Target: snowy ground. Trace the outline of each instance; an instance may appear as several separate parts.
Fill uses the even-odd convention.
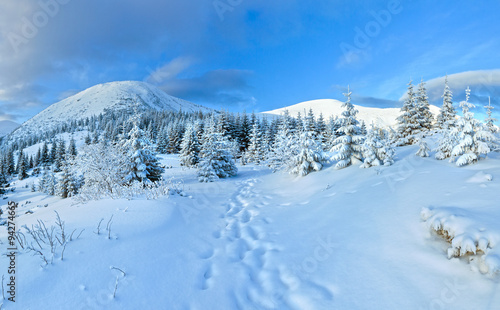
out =
[[[180,183],[187,196],[174,195],[156,200],[104,200],[82,204],[70,199],[64,200],[35,193],[22,186],[31,182],[32,178],[17,182],[15,193],[7,196],[19,203],[17,226],[30,226],[40,219],[48,226],[55,224],[56,210],[65,222],[67,232],[85,229],[79,238],[68,243],[61,261],[58,248],[52,264],[42,268],[42,259],[27,253],[18,253],[16,266],[17,282],[16,304],[4,300],[2,309],[320,309],[497,309],[500,302],[500,277],[498,273],[483,274],[477,264],[467,262],[468,258],[448,257],[449,244],[432,232],[430,221],[437,217],[459,236],[487,238],[489,243],[485,250],[494,262],[498,255],[500,207],[498,200],[500,189],[500,156],[496,153],[472,166],[458,168],[448,162],[414,156],[417,147],[398,148],[398,158],[394,166],[364,169],[353,166],[339,171],[330,167],[302,178],[280,173],[272,174],[268,169],[251,165],[241,167],[237,177],[208,184],[197,182],[194,170],[180,168],[176,156],[166,156],[162,162],[173,166],[164,173]],[[0,273],[7,275],[7,256],[0,257]],[[0,237],[5,248],[7,242],[6,229],[2,229]],[[110,239],[105,227],[112,216]],[[8,200],[1,200],[4,212]],[[95,233],[102,218],[100,234]]]

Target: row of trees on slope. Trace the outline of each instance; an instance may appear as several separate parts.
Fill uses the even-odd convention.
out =
[[[325,120],[321,114],[317,118],[312,110],[293,117],[287,112],[276,118],[258,117],[254,114],[234,114],[223,111],[211,114],[174,112],[115,113],[111,111],[106,114],[78,121],[72,121],[52,130],[54,134],[86,132],[84,140],[85,146],[77,153],[74,137],[70,139],[68,147],[62,138],[45,141],[43,132],[3,145],[0,157],[0,180],[7,180],[15,174],[20,179],[43,172],[37,189],[49,193],[67,197],[81,189],[88,192],[105,189],[111,193],[136,181],[144,184],[159,182],[162,171],[155,153],[177,153],[183,166],[197,168],[199,181],[206,182],[235,175],[237,171],[236,162],[267,165],[275,171],[282,170],[301,176],[321,169],[326,162],[334,160],[336,169],[345,168],[359,161],[361,168],[383,165],[391,165],[394,161],[394,147],[419,143],[420,148],[416,155],[429,156],[429,149],[423,137],[436,133],[440,134],[439,147],[435,150],[437,159],[449,158],[459,166],[472,163],[495,148],[495,120],[491,116],[491,105],[487,106],[488,116],[484,124],[475,119],[471,110],[474,106],[469,102],[470,89],[466,91],[466,100],[460,103],[463,115],[458,117],[452,101],[452,94],[446,79],[441,111],[435,120],[430,110],[424,82],[420,82],[416,94],[410,81],[396,130],[377,128],[372,124],[369,129],[357,119],[357,111],[351,101],[351,91],[347,91],[342,114]],[[28,156],[23,149],[37,141],[41,142],[38,151]]]
[[[442,106],[435,120],[430,112],[428,100],[424,82],[420,83],[417,94],[414,93],[411,81],[408,85],[408,89],[400,117],[398,117],[398,125],[395,140],[396,145],[410,145],[418,142],[421,146],[416,155],[429,156],[428,147],[423,138],[433,129],[437,129],[440,135],[439,144],[434,158],[441,160],[448,158],[458,166],[472,164],[493,150],[497,149],[497,140],[494,134],[498,131],[494,123],[497,120],[492,117],[492,108],[491,104],[486,105],[487,117],[484,123],[474,118],[474,114],[471,110],[476,106],[470,102],[470,88],[465,89],[466,99],[458,104],[462,111],[462,116],[458,116],[453,104],[453,96],[446,77]]]

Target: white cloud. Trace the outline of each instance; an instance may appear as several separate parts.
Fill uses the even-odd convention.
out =
[[[498,96],[500,85],[500,69],[496,69],[492,70],[483,70],[467,71],[448,75],[448,84],[453,93],[456,98],[462,98],[466,88],[469,86],[473,94],[477,96],[482,95]],[[425,81],[428,95],[431,102],[440,100],[444,90],[445,76],[440,76],[442,77],[435,78]],[[405,93],[399,100],[404,100],[406,94]],[[415,80],[415,84],[419,83]]]
[[[182,56],[174,59],[168,63],[152,72],[145,80],[146,82],[154,84],[158,84],[163,83],[166,81],[171,80],[177,77],[177,76],[195,63],[195,58],[186,56]]]

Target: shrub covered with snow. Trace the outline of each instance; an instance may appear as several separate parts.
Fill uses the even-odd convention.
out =
[[[442,238],[450,244],[447,250],[447,255],[449,259],[456,257],[467,257],[473,268],[478,270],[482,273],[492,276],[497,275],[500,271],[500,252],[495,248],[500,238],[500,229],[495,225],[495,229],[489,229],[484,228],[484,223],[477,222],[473,215],[463,209],[455,208],[429,208],[427,207],[422,209],[421,216],[430,230]]]

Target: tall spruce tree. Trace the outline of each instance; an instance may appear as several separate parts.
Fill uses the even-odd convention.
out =
[[[264,160],[263,147],[263,137],[260,126],[257,121],[252,127],[250,134],[250,143],[247,150],[244,155],[242,160],[245,163],[251,163],[260,164]]]
[[[314,116],[311,109],[307,117],[305,117],[303,127],[300,131],[297,143],[293,146],[295,149],[294,155],[292,155],[287,163],[288,170],[291,174],[295,174],[300,176],[304,176],[314,171],[318,171],[322,169],[323,163],[327,161],[327,158],[322,149],[321,143],[316,136],[314,121]]]
[[[179,156],[181,164],[187,167],[195,167],[199,162],[200,145],[195,129],[197,126],[193,124],[189,124],[186,128],[183,139]]]
[[[133,122],[133,126],[129,134],[129,139],[122,142],[122,146],[128,158],[128,173],[124,180],[128,183],[135,181],[146,183],[159,181],[162,177],[164,170],[159,163],[155,153],[152,150],[152,144],[145,136],[144,131],[139,126],[139,122],[138,117],[134,117]]]
[[[200,152],[200,162],[198,165],[198,180],[201,182],[211,182],[219,178],[224,178],[236,175],[237,171],[233,156],[231,152],[231,147],[228,140],[222,133],[217,131],[214,120],[210,119],[205,130],[202,144]]]
[[[418,91],[416,101],[416,106],[418,115],[417,119],[423,131],[427,131],[431,129],[433,121],[433,116],[431,112],[426,89],[425,87],[425,83],[422,79],[418,87]]]
[[[491,100],[489,96],[488,99],[489,101],[487,106],[485,106],[487,116],[485,119],[485,124],[489,130],[490,132],[495,133],[499,130],[497,128],[494,124],[497,120],[497,119],[492,117],[492,111],[494,108],[495,107],[491,106]]]
[[[404,145],[410,145],[414,143],[416,139],[416,136],[422,129],[420,122],[417,104],[416,103],[416,96],[413,89],[412,80],[408,84],[408,88],[405,100],[402,108],[401,109],[401,115],[397,119],[398,123],[397,132],[397,138],[396,144],[401,146]]]
[[[449,87],[448,82],[448,78],[446,75],[445,80],[445,85],[444,92],[442,96],[443,100],[443,104],[437,117],[437,121],[436,125],[440,128],[445,130],[450,128],[454,126],[455,121],[456,117],[456,112],[453,106],[453,96],[452,92]]]
[[[343,93],[347,100],[341,105],[345,109],[342,113],[342,115],[338,120],[339,127],[338,132],[342,134],[332,142],[333,147],[330,151],[337,152],[331,159],[337,161],[335,168],[339,169],[344,168],[352,164],[352,160],[362,160],[362,145],[364,141],[364,137],[360,133],[359,121],[356,118],[357,111],[351,101],[351,93],[348,86],[347,93]]]
[[[494,137],[492,133],[486,129],[484,125],[476,119],[474,117],[474,113],[469,111],[476,106],[469,102],[470,96],[470,89],[469,86],[466,90],[466,100],[461,102],[460,106],[462,109],[462,116],[457,121],[454,129],[458,144],[454,146],[451,154],[454,158],[458,158],[456,162],[456,166],[462,166],[476,162],[482,154],[486,154],[490,152],[488,142],[493,141]]]

